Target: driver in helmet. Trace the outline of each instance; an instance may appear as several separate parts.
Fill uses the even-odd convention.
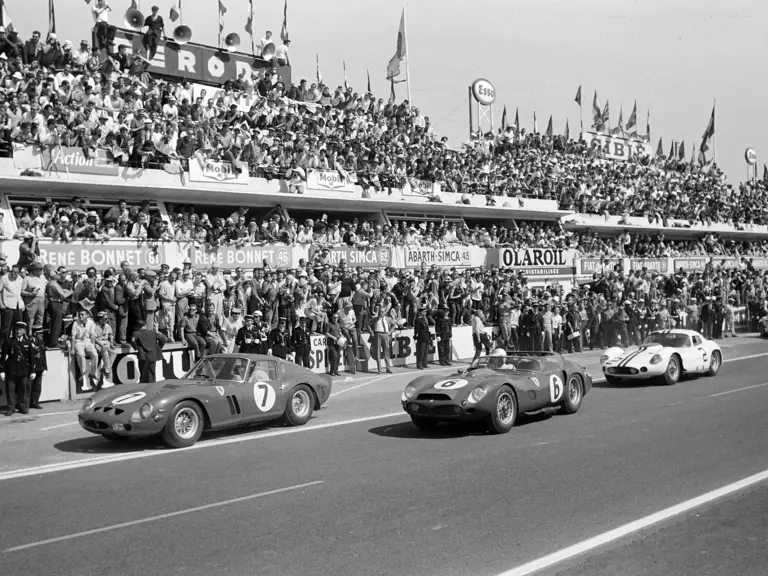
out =
[[[501,369],[505,364],[507,353],[505,349],[501,348],[496,348],[491,354],[488,362],[488,366],[493,369]]]

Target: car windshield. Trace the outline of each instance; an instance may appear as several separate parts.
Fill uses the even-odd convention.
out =
[[[542,368],[539,358],[534,358],[524,355],[510,354],[506,356],[484,356],[477,359],[470,365],[469,370],[481,368],[486,368],[496,370],[506,370],[519,371],[540,372]]]
[[[665,347],[680,348],[690,347],[690,337],[686,334],[665,333],[661,332],[655,332],[646,337],[642,345],[659,344]]]
[[[185,375],[184,379],[191,380],[224,380],[240,382],[244,381],[248,365],[248,360],[243,358],[228,356],[215,356],[213,357],[206,357],[202,359]]]

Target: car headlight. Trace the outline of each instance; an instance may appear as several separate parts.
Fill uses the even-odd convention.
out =
[[[469,402],[474,404],[482,400],[486,394],[487,391],[485,387],[481,386],[477,386],[468,397]]]
[[[93,399],[91,398],[87,398],[89,399],[86,399],[82,407],[82,411],[87,411],[92,409],[95,403]]]
[[[650,363],[651,365],[655,365],[660,363],[662,361],[662,357],[660,354],[656,354],[651,358]]]
[[[411,384],[407,385],[403,394],[403,399],[406,400],[411,398],[415,395],[417,390],[415,386]]]
[[[609,358],[608,355],[605,354],[600,357],[600,364],[604,364]]]
[[[151,415],[153,408],[151,404],[147,402],[145,402],[134,412],[130,418],[131,422],[139,422],[147,418]]]

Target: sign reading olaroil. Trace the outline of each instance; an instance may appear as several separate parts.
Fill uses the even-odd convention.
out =
[[[522,270],[527,276],[572,276],[575,272],[574,266],[576,254],[575,250],[550,248],[530,248],[526,249],[503,248],[499,249],[499,267],[504,268],[510,268],[516,270]]]

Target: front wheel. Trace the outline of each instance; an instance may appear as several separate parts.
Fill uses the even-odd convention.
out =
[[[176,448],[182,448],[194,445],[200,437],[203,431],[204,419],[202,411],[199,405],[192,401],[183,401],[173,407],[162,433],[163,440],[169,447]]]
[[[295,387],[292,391],[288,399],[285,414],[285,419],[289,426],[298,426],[306,424],[312,416],[314,406],[313,399],[314,397],[312,392],[306,385],[302,384]]]
[[[512,389],[508,386],[502,386],[497,390],[495,400],[491,412],[486,419],[486,426],[489,432],[496,434],[503,434],[508,432],[513,427],[517,414],[517,404],[515,395]]]
[[[673,355],[670,359],[664,374],[662,377],[665,384],[670,385],[674,385],[679,381],[681,368],[680,367],[680,361],[678,357]]]
[[[567,414],[575,414],[579,409],[583,400],[583,387],[581,377],[575,373],[569,378],[564,395],[563,405],[563,411]]]
[[[709,368],[707,372],[708,376],[715,376],[718,372],[722,364],[721,352],[716,350],[712,352]]]
[[[418,429],[423,431],[432,430],[439,424],[438,420],[430,419],[417,416],[411,416],[412,422]]]

